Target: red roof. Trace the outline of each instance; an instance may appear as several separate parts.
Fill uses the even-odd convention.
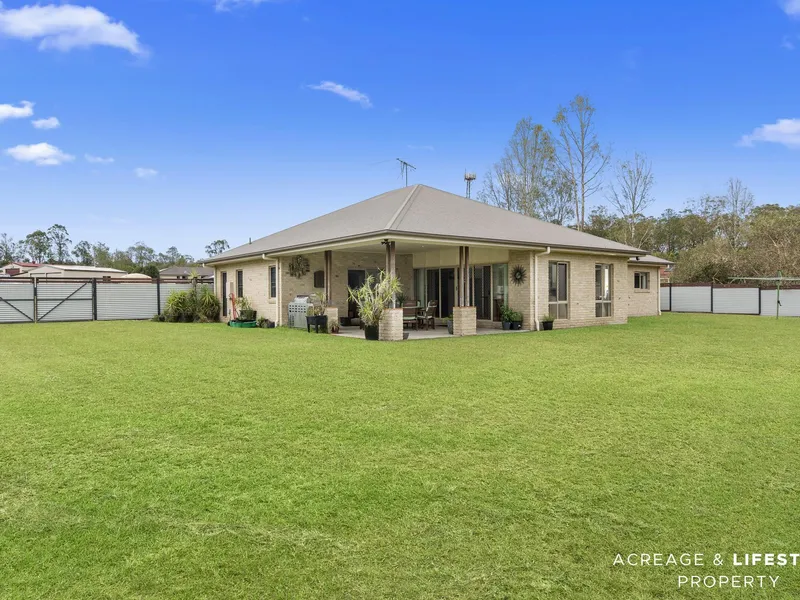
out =
[[[22,267],[30,267],[35,268],[41,266],[39,263],[25,262],[20,262],[16,261],[11,264],[14,264],[18,265]]]

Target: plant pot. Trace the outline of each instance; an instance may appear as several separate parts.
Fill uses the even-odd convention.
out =
[[[453,335],[453,320],[448,319],[447,322],[447,329],[449,334],[452,335]]]
[[[553,330],[553,321],[543,321],[542,324],[542,329],[546,331],[550,331]]]
[[[316,333],[322,332],[327,334],[328,328],[328,315],[309,315],[306,317],[307,321],[307,329],[309,333],[314,326]]]
[[[511,324],[511,329],[514,330],[521,330],[522,328],[522,321],[512,321]]]
[[[377,341],[379,338],[379,325],[366,326],[365,324],[364,331],[365,335],[365,339],[368,340]]]
[[[237,328],[255,328],[258,326],[256,321],[233,320],[228,322],[229,326]]]
[[[257,311],[250,309],[240,310],[240,317],[239,315],[240,320],[245,321],[257,321]]]
[[[512,329],[512,323],[508,321],[503,321],[502,324],[502,329],[507,331]]]

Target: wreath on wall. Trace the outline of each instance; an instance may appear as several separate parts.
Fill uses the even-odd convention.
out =
[[[525,283],[527,275],[526,269],[522,265],[517,265],[512,269],[511,276],[511,280],[515,285],[519,286]]]
[[[309,272],[310,267],[308,259],[300,255],[292,257],[289,263],[288,268],[290,276],[297,278],[301,278]]]

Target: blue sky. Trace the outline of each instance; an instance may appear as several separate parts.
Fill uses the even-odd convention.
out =
[[[437,2],[408,0],[404,3],[306,0],[268,1],[156,0],[41,3],[37,12],[15,0],[4,0],[0,15],[0,230],[17,238],[57,222],[67,226],[74,242],[85,239],[123,248],[141,239],[160,251],[171,245],[199,257],[208,241],[224,237],[234,246],[317,215],[402,185],[394,158],[402,157],[419,167],[410,180],[463,194],[465,168],[483,175],[500,156],[517,120],[525,116],[549,124],[558,106],[580,92],[589,95],[596,106],[600,138],[618,160],[640,150],[651,158],[657,183],[652,213],[683,206],[686,199],[723,190],[727,177],[738,176],[753,190],[758,203],[800,204],[800,1],[746,0],[656,3],[630,2]],[[591,204],[603,204],[602,193]]]

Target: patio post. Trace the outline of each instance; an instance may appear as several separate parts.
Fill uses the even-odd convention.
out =
[[[469,247],[460,245],[459,250],[458,289],[457,295],[458,299],[457,305],[453,308],[453,334],[457,336],[468,336],[476,334],[477,320],[476,311],[475,307],[471,305],[469,295],[470,288],[469,277]]]

